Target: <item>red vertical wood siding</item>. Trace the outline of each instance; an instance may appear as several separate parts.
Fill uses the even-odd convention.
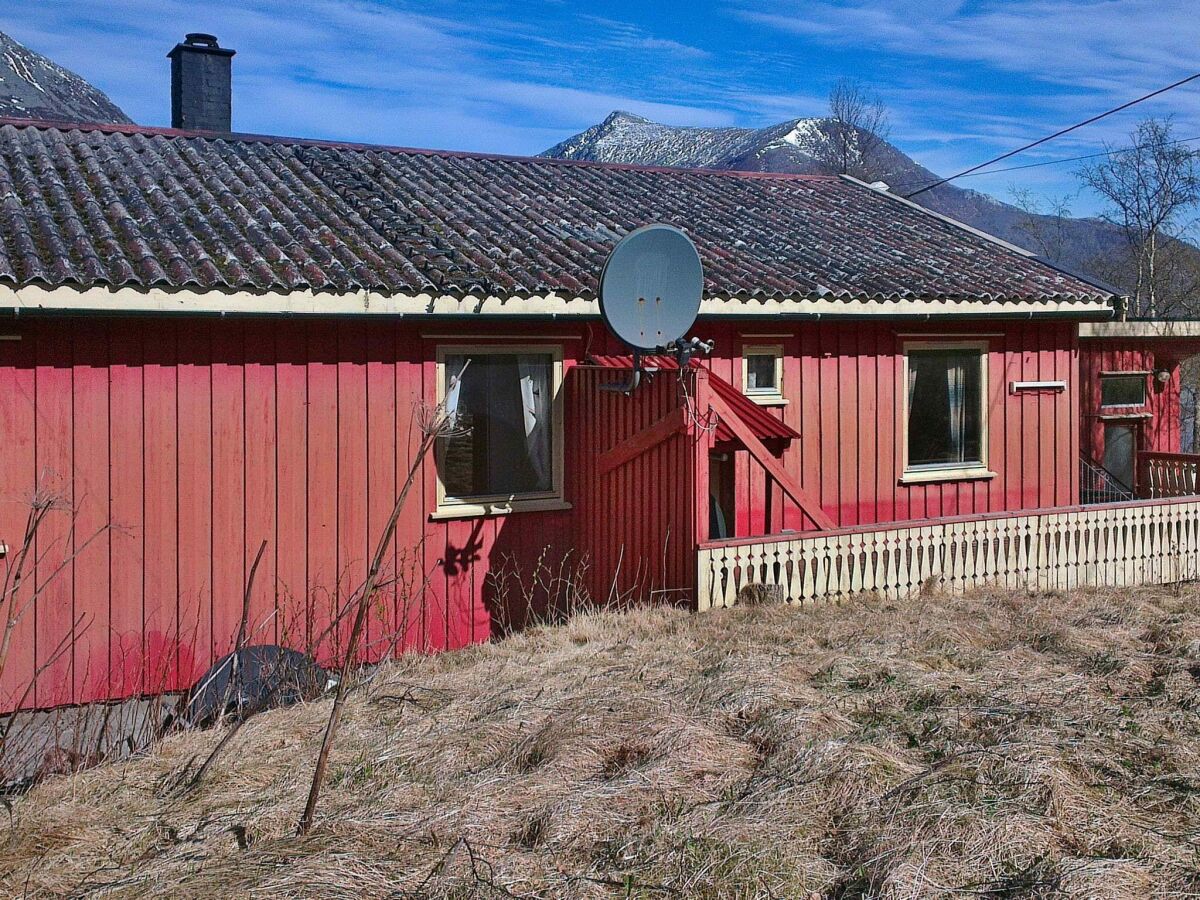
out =
[[[598,471],[595,460],[680,408],[704,404],[706,374],[687,373],[688,392],[683,391],[677,372],[665,372],[646,380],[632,396],[600,389],[600,385],[621,383],[629,377],[629,371],[578,366],[567,377],[567,407],[578,417],[567,433],[567,473],[574,485],[571,493],[579,537],[577,552],[587,554],[589,589],[593,597],[649,599],[675,604],[690,601],[695,576],[694,551],[701,521],[707,532],[707,486],[697,504],[698,461],[707,462],[709,436],[692,428],[679,431],[604,475]]]
[[[995,322],[968,326],[935,322],[915,326],[901,322],[862,323],[829,322],[770,324],[751,322],[700,324],[699,332],[716,340],[717,349],[710,368],[741,384],[740,350],[743,345],[782,343],[785,347],[784,381],[786,404],[774,412],[802,435],[783,455],[785,465],[840,526],[1069,504],[1078,499],[1077,433],[1079,417],[1077,324],[1070,322]],[[904,422],[903,345],[907,340],[983,340],[988,343],[989,468],[996,473],[995,479],[906,485],[900,483],[904,457],[902,439]],[[768,534],[761,469],[739,452],[737,504],[746,506],[735,511],[736,535]],[[1068,390],[1010,394],[1010,381],[1066,380]],[[787,500],[772,493],[772,504],[782,504],[784,528],[812,529],[812,523]]]
[[[110,331],[110,363],[108,371],[109,427],[109,493],[105,522],[124,522],[124,528],[110,529],[108,555],[110,634],[108,645],[110,670],[108,692],[116,697],[145,691],[143,610],[144,602],[144,555],[145,513],[143,481],[146,470],[145,428],[148,412],[144,404],[144,385],[148,369],[144,366],[141,336],[135,331],[113,327]],[[10,534],[4,525],[0,523],[0,533]]]
[[[575,366],[586,351],[620,352],[599,325],[417,325],[397,320],[46,318],[12,324],[22,340],[0,342],[0,427],[4,428],[6,463],[0,470],[0,539],[17,550],[34,490],[52,491],[77,512],[53,511],[38,539],[37,552],[65,564],[34,614],[22,620],[0,687],[0,705],[45,705],[185,686],[231,645],[250,563],[264,538],[267,546],[251,598],[252,639],[313,649],[324,662],[337,657],[347,632],[335,619],[358,583],[420,440],[415,406],[435,403],[437,344],[486,341],[489,331],[562,346],[565,363],[566,498],[572,509],[483,519],[435,520],[436,472],[431,460],[419,475],[387,565],[402,590],[385,592],[371,618],[365,655],[373,659],[392,648],[444,649],[487,639],[515,615],[497,607],[536,566],[588,559],[592,592],[641,592],[670,601],[691,582],[694,543],[708,528],[708,458],[689,437],[668,440],[605,477],[595,475],[594,457],[663,416],[679,402],[676,377],[659,377],[630,398],[595,391],[596,382],[624,374]],[[772,411],[802,435],[783,454],[784,465],[841,525],[1076,502],[1077,409],[1092,387],[1079,379],[1075,324],[1005,322],[966,327],[888,322],[777,322],[702,321],[696,333],[718,341],[710,369],[740,385],[743,344],[783,344],[785,405]],[[901,486],[903,404],[901,334],[990,334],[990,481]],[[807,519],[742,451],[736,470],[739,532],[812,528]],[[1009,380],[1067,379],[1065,393],[1010,395]],[[698,378],[694,398],[701,409],[707,378]],[[39,665],[46,665],[34,692],[24,692]]]
[[[4,448],[4,466],[0,468],[7,488],[0,496],[0,539],[8,544],[9,552],[6,564],[17,565],[28,523],[37,480],[35,415],[36,403],[35,341],[30,328],[20,341],[6,341],[0,351],[0,426],[3,430]],[[0,683],[0,711],[36,703],[31,675],[36,669],[36,616],[28,607],[28,592],[24,591],[15,595],[15,600],[25,611],[18,621],[10,642],[4,676]]]
[[[68,702],[74,697],[74,655],[72,648],[77,629],[73,591],[74,582],[73,535],[70,517],[62,512],[73,508],[77,500],[89,503],[89,497],[76,497],[72,472],[75,462],[72,406],[75,389],[73,359],[76,329],[45,321],[39,322],[36,352],[35,426],[36,474],[40,481],[39,494],[56,509],[45,517],[35,540],[37,565],[34,581],[40,596],[34,608],[36,663],[41,674],[34,692],[37,705],[53,705]],[[92,657],[90,641],[78,645],[84,660]]]
[[[213,530],[214,443],[223,446],[225,441],[215,441],[212,391],[213,369],[211,352],[214,327],[204,323],[180,323],[178,338],[178,364],[177,445],[178,477],[176,483],[147,485],[155,491],[175,489],[178,500],[178,549],[175,561],[178,572],[175,630],[166,654],[175,656],[173,669],[169,660],[164,662],[169,677],[164,687],[176,690],[199,675],[213,657],[214,636],[212,630],[213,566],[216,559],[228,561],[225,545],[217,546],[223,536]],[[169,564],[169,560],[156,560],[150,564]]]
[[[108,364],[109,340],[106,323],[88,319],[76,330],[72,414],[73,494],[78,498],[72,549],[78,555],[73,564],[72,605],[79,622],[77,627],[102,634],[111,633],[110,547],[111,535],[108,529],[110,485],[109,449],[90,435],[108,435],[110,397]],[[71,695],[106,694],[110,688],[110,648],[106,642],[86,641],[81,652],[72,654],[74,682]]]
[[[245,404],[243,320],[223,320],[215,324],[212,346],[211,397],[212,444],[211,453],[213,554],[212,558],[211,645],[208,656],[215,658],[231,651],[239,627],[246,576],[246,452],[247,426],[245,418]]]
[[[157,321],[140,328],[131,325],[121,329],[130,335],[142,331],[143,387],[142,493],[143,515],[140,532],[135,518],[111,518],[113,529],[130,535],[143,546],[142,562],[143,598],[141,635],[127,632],[115,633],[110,640],[132,648],[141,638],[142,654],[137,666],[127,666],[131,679],[136,677],[148,693],[177,684],[180,652],[179,601],[181,538],[184,534],[179,515],[181,491],[180,428],[180,383],[185,367],[180,364],[178,336],[180,322]],[[189,674],[193,667],[190,641],[182,645]],[[205,548],[185,548],[184,553],[205,552]],[[120,460],[113,460],[114,467],[121,465]]]
[[[279,624],[276,617],[273,585],[277,584],[279,568],[276,507],[278,461],[276,375],[273,328],[268,320],[248,320],[244,329],[244,405],[245,439],[244,464],[245,515],[243,556],[246,577],[264,540],[266,544],[251,590],[247,623],[248,640],[253,643],[272,643],[276,641]]]
[[[1179,452],[1181,440],[1180,429],[1180,372],[1177,356],[1172,356],[1169,347],[1164,355],[1145,341],[1087,340],[1081,343],[1080,362],[1080,392],[1081,426],[1079,433],[1080,451],[1101,463],[1104,453],[1104,421],[1099,416],[1141,413],[1150,413],[1149,417],[1134,420],[1140,427],[1139,450],[1159,452]],[[1161,365],[1171,374],[1165,384],[1148,376],[1145,406],[1140,408],[1124,407],[1107,410],[1101,410],[1101,372],[1144,371],[1152,372]]]
[[[395,367],[393,359],[394,337],[392,329],[369,328],[367,332],[366,361],[366,457],[367,463],[365,501],[367,505],[365,538],[368,557],[374,552],[374,542],[383,531],[391,512],[396,494],[396,462],[397,428]],[[365,642],[364,657],[374,662],[383,656],[393,635],[402,643],[405,636],[402,625],[397,617],[397,605],[389,596],[380,603],[375,615],[369,621]],[[398,577],[398,550],[394,545],[385,564],[385,577]],[[401,534],[412,533],[402,529]]]

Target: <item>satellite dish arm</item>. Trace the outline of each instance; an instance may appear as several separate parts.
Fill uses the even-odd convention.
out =
[[[611,383],[600,385],[600,390],[621,393],[629,397],[640,384],[642,373],[642,355],[640,351],[633,351],[632,369],[629,380],[625,383]]]

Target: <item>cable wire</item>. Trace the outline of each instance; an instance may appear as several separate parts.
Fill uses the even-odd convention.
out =
[[[1190,82],[1200,79],[1200,71],[1180,80],[1080,122],[987,161],[971,167],[954,175],[943,178],[904,196],[906,200],[925,192],[954,180],[964,177],[986,167],[1048,142],[1071,132]]]
[[[957,177],[981,177],[1008,172],[1080,161],[1133,152],[1141,149],[1145,149],[1145,145],[1122,148],[1117,148],[1074,157],[1055,159],[992,170],[985,172],[977,172]],[[1170,146],[1197,141],[1200,141],[1200,136],[1192,137],[1165,142],[1162,146]],[[908,182],[912,183],[913,179]]]

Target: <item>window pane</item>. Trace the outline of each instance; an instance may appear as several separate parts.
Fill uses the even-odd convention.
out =
[[[981,413],[981,352],[966,350],[921,350],[908,353],[908,451],[909,466],[967,465],[981,463],[982,430]]]
[[[445,361],[447,408],[464,431],[443,441],[440,456],[441,475],[447,496],[456,498],[524,494],[551,491],[554,483],[552,469],[553,359],[549,354],[478,354],[469,356],[449,355]],[[462,373],[456,388],[452,381]]]
[[[746,357],[747,380],[746,391],[777,391],[779,387],[776,380],[776,356],[763,354],[751,354]]]
[[[1119,376],[1101,376],[1101,406],[1139,406],[1145,404],[1146,375],[1121,375]]]

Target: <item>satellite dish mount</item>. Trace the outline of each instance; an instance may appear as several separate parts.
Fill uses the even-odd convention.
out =
[[[695,245],[681,229],[665,224],[652,224],[636,229],[619,241],[606,262],[600,278],[600,309],[608,329],[633,352],[633,370],[628,384],[604,385],[602,389],[631,394],[641,382],[642,359],[645,354],[673,353],[683,371],[694,354],[711,352],[714,342],[685,337],[698,315],[703,288],[703,267]]]

